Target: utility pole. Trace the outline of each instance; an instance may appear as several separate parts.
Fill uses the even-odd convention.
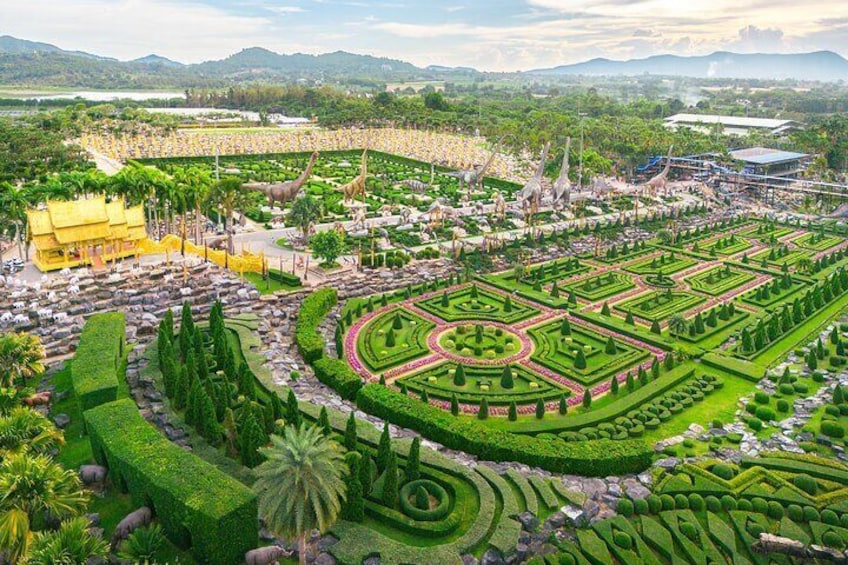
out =
[[[580,121],[580,145],[579,164],[578,185],[582,191],[583,164],[584,133],[584,119],[587,114],[578,110],[578,114]]]

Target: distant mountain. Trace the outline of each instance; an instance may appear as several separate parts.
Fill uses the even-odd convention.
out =
[[[848,61],[839,55],[828,50],[801,54],[742,54],[726,52],[717,52],[704,56],[691,56],[659,55],[646,58],[620,61],[599,58],[580,63],[530,71],[528,73],[544,75],[627,76],[645,75],[684,76],[702,78],[761,79],[787,79],[835,81],[848,79]]]
[[[159,65],[167,67],[180,67],[185,66],[181,63],[155,54],[152,54],[130,61],[130,63],[134,63],[150,65]]]
[[[89,58],[114,61],[114,59],[103,57],[80,51],[68,51],[51,44],[20,39],[7,35],[2,35],[0,38],[0,53],[5,54],[51,53],[77,56]]]

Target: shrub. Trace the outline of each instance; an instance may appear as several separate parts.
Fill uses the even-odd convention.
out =
[[[675,500],[673,496],[666,494],[662,494],[664,495],[660,495],[661,505],[663,511],[670,510],[675,510]]]
[[[649,505],[646,499],[633,499],[634,512],[635,514],[644,515],[650,513]]]
[[[122,399],[84,412],[84,417],[95,458],[99,464],[108,466],[112,484],[131,493],[135,504],[151,506],[169,538],[178,545],[191,542],[193,551],[198,560],[206,563],[226,565],[243,561],[244,553],[258,545],[257,499],[252,491],[205,461],[169,441],[141,417],[132,399]]]
[[[744,499],[740,499],[737,504],[737,510],[745,512],[750,512],[754,509],[750,500]]]
[[[425,521],[436,521],[442,519],[450,513],[451,509],[451,501],[447,491],[440,485],[430,480],[424,479],[420,479],[409,482],[402,487],[400,491],[400,505],[402,512],[414,520]],[[420,488],[429,495],[435,498],[438,502],[437,506],[431,510],[418,507],[415,503],[415,499]]]
[[[775,412],[770,408],[763,406],[757,408],[755,416],[765,422],[773,421],[775,418]]]
[[[81,334],[78,347],[71,364],[71,376],[73,389],[83,411],[116,400],[119,379],[124,379],[122,374],[125,337],[125,317],[123,313],[95,314],[88,319]]]
[[[803,515],[804,521],[811,522],[820,520],[820,516],[818,511],[814,507],[810,506],[805,506],[803,510]]]
[[[797,504],[790,504],[787,508],[787,515],[791,520],[795,522],[799,522],[803,521],[804,514],[802,507]]]
[[[301,304],[295,328],[295,341],[301,354],[306,362],[310,364],[322,357],[325,343],[324,337],[316,329],[337,302],[337,293],[335,289],[327,287],[317,290],[306,297]]]
[[[770,396],[766,393],[762,391],[757,391],[754,396],[755,402],[759,404],[769,404]]]
[[[839,517],[834,511],[829,509],[825,509],[820,514],[822,522],[829,525],[835,526],[839,524]]]
[[[753,511],[760,514],[766,514],[768,507],[766,500],[759,497],[756,497],[751,501],[752,505]]]
[[[634,511],[634,505],[632,501],[626,498],[620,498],[616,509],[618,513],[625,517],[629,517],[633,515]]]
[[[783,518],[784,512],[783,506],[779,502],[775,501],[769,501],[768,504],[767,514],[770,518],[778,520]]]
[[[844,438],[844,430],[840,424],[836,422],[830,421],[822,421],[820,430],[822,434],[835,438]]]
[[[686,495],[682,494],[678,494],[674,496],[674,507],[679,510],[689,509],[689,500]]]
[[[703,511],[705,507],[705,503],[704,499],[700,494],[696,493],[689,494],[689,505],[692,510],[698,512]]]
[[[755,418],[750,418],[747,422],[749,427],[756,432],[762,430],[763,426],[762,420]]]
[[[776,406],[778,412],[784,413],[788,413],[790,409],[790,405],[789,405],[788,401],[784,400],[785,399],[781,399],[777,401]]]
[[[730,495],[723,495],[720,500],[723,510],[729,511],[736,510],[738,505],[736,499]]]
[[[633,541],[630,535],[622,531],[618,531],[614,534],[613,539],[615,545],[625,550],[631,550],[633,543]]]
[[[818,485],[814,478],[806,474],[799,474],[794,477],[792,481],[794,485],[801,490],[812,496],[817,495]]]
[[[705,502],[707,510],[714,512],[720,512],[722,508],[720,500],[716,496],[712,495],[705,496]]]
[[[781,394],[790,395],[794,394],[795,391],[791,383],[783,383],[779,385],[779,391]]]
[[[721,463],[717,463],[712,467],[711,472],[717,476],[725,480],[729,480],[733,478],[736,474],[733,468],[725,464]]]
[[[697,529],[693,523],[689,522],[684,522],[679,525],[679,529],[682,534],[687,538],[692,541],[698,541],[698,533]]]
[[[840,550],[844,547],[844,543],[841,536],[837,533],[833,531],[827,531],[822,535],[821,539],[823,544],[828,547]]]
[[[649,511],[654,514],[660,512],[662,508],[662,502],[659,496],[655,494],[650,494],[645,499],[648,505]]]
[[[315,374],[319,381],[333,389],[343,398],[349,400],[354,400],[358,391],[363,385],[361,378],[347,363],[341,360],[332,358],[321,358],[313,363],[313,367]]]

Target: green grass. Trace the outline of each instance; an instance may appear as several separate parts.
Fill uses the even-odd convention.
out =
[[[822,235],[815,233],[807,233],[790,241],[800,247],[817,251],[825,251],[842,243],[843,239],[839,237],[826,235]]]
[[[615,305],[615,309],[623,312],[630,313],[640,318],[650,321],[662,321],[677,313],[683,312],[705,301],[703,297],[679,291],[655,291],[648,294],[642,294],[626,301]]]
[[[514,354],[521,345],[518,336],[502,329],[489,326],[471,324],[455,328],[443,333],[438,341],[442,347],[470,360],[482,358],[489,360],[497,360],[506,358]],[[476,328],[481,327],[482,331],[478,336]]]
[[[277,292],[288,292],[298,290],[302,290],[302,287],[296,287],[271,279],[270,277],[263,281],[261,274],[250,272],[245,272],[243,275],[244,279],[251,283],[262,295],[273,294]]]
[[[507,311],[504,295],[474,286],[470,286],[447,292],[448,306],[443,305],[443,294],[415,303],[418,307],[449,322],[472,320],[491,321],[511,324],[537,315],[540,311],[512,300],[511,309]],[[476,287],[476,297],[474,297]]]
[[[357,350],[361,358],[372,371],[381,371],[410,361],[427,354],[429,350],[426,344],[426,338],[436,325],[403,308],[397,308],[381,314],[367,324],[358,335]],[[397,316],[400,320],[401,328],[393,329],[393,323]],[[394,345],[388,345],[390,335],[394,336]]]
[[[657,274],[661,272],[665,275],[670,275],[688,268],[698,263],[697,260],[672,252],[668,254],[664,253],[660,257],[648,258],[625,267],[624,270],[635,274],[645,275],[648,274]]]
[[[688,284],[691,290],[701,292],[713,296],[719,296],[751,281],[755,280],[756,276],[743,272],[730,269],[720,266],[684,279]]]
[[[613,296],[636,287],[633,280],[630,276],[614,271],[613,271],[594,277],[589,278],[569,284],[564,286],[565,291],[573,291],[576,296],[590,301],[595,302]]]

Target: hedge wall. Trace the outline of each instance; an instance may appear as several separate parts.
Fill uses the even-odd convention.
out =
[[[271,279],[286,285],[294,287],[302,287],[302,282],[300,278],[293,274],[272,269],[268,269],[268,275]]]
[[[753,382],[758,382],[765,376],[765,370],[761,367],[747,361],[728,357],[720,354],[711,352],[702,356],[701,361],[704,365],[716,368],[743,378]]]
[[[117,399],[118,379],[122,377],[125,337],[125,315],[120,312],[93,315],[89,318],[83,329],[78,346],[71,365],[71,372],[73,389],[83,411]]]
[[[370,384],[362,387],[357,394],[357,405],[362,410],[401,426],[414,429],[423,435],[448,447],[474,454],[483,459],[495,461],[515,461],[544,468],[553,472],[594,476],[606,476],[640,472],[651,464],[652,451],[646,442],[638,440],[611,441],[607,440],[573,443],[555,442],[491,429],[468,419],[460,419],[438,408],[427,405],[377,384]]]
[[[343,398],[349,400],[355,400],[358,390],[362,387],[363,383],[359,375],[353,371],[347,363],[338,359],[326,358],[320,358],[312,364],[315,374],[319,381],[333,389]]]
[[[299,350],[305,361],[310,364],[322,357],[324,348],[324,338],[317,330],[318,326],[329,312],[337,303],[337,291],[332,288],[322,288],[307,296],[303,301],[299,310],[295,331],[295,340]]]
[[[199,562],[217,565],[228,565],[242,562],[245,552],[258,546],[258,512],[256,496],[250,489],[189,452],[171,443],[141,417],[135,404],[130,399],[123,399],[86,411],[84,417],[95,458],[99,463],[107,466],[114,484],[129,491],[136,504],[150,506],[163,526],[169,538],[179,545],[191,544],[193,553]]]

